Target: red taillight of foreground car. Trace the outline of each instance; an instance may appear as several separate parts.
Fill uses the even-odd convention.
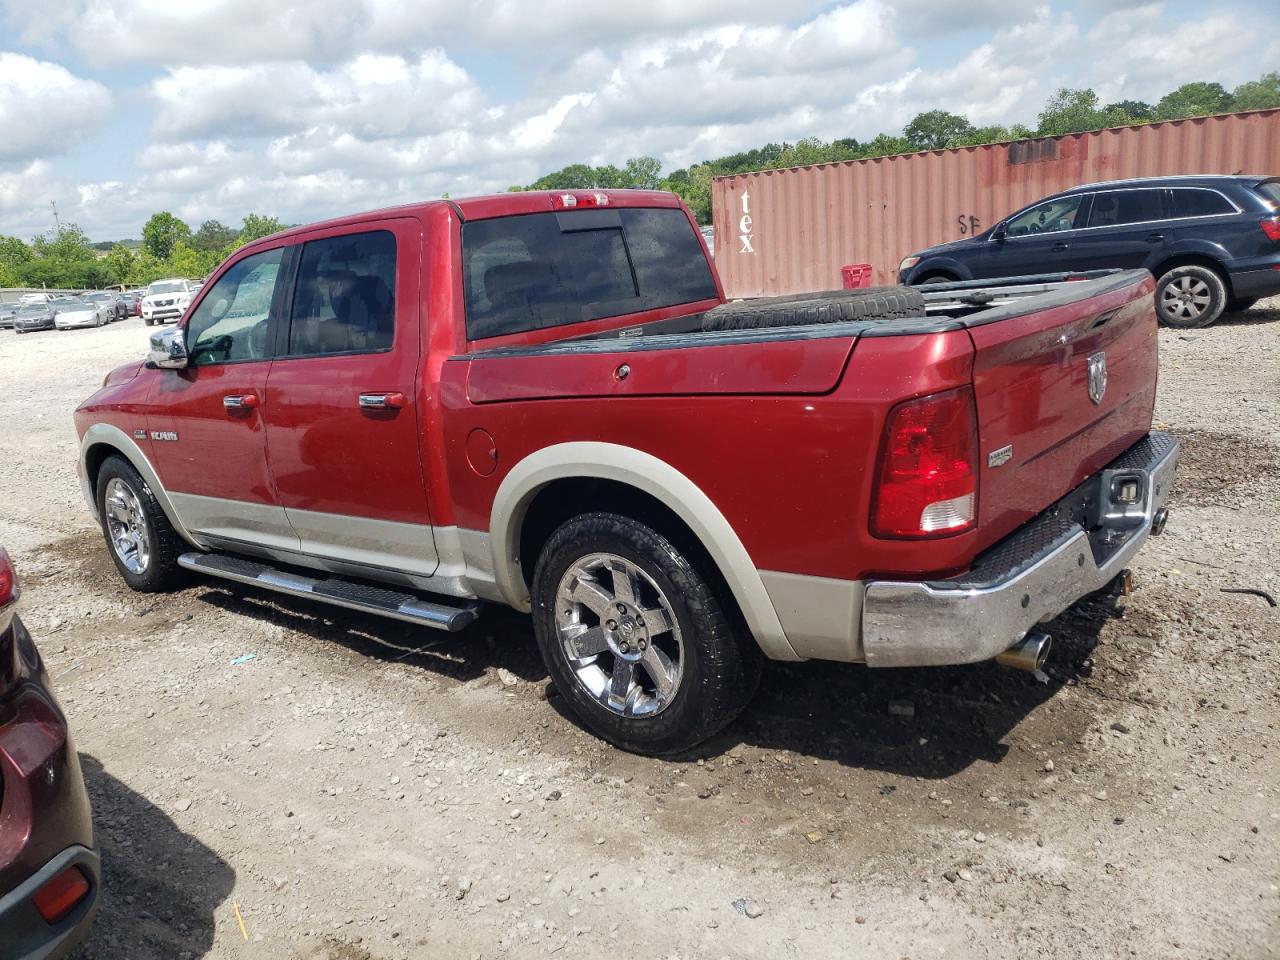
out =
[[[16,572],[6,551],[0,547],[0,609],[17,599],[19,590]]]
[[[71,866],[62,871],[37,891],[32,900],[38,911],[47,923],[56,924],[70,914],[73,909],[86,897],[91,888],[89,881],[76,866]]]
[[[1260,226],[1267,238],[1273,241],[1280,241],[1280,216],[1273,216],[1260,220]]]
[[[973,390],[968,386],[901,403],[890,412],[880,454],[872,519],[872,533],[881,538],[908,539],[946,536],[969,530],[975,525],[977,498],[977,428]]]

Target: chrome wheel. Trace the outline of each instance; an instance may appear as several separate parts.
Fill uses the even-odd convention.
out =
[[[669,599],[646,572],[630,561],[614,554],[596,553],[584,557],[566,570],[557,590],[556,628],[562,650],[577,681],[598,703],[617,715],[632,718],[656,715],[669,706],[679,690],[685,653],[680,627]]]
[[[1211,301],[1211,291],[1209,286],[1204,280],[1194,276],[1181,276],[1171,281],[1164,288],[1161,295],[1161,307],[1167,316],[1184,321],[1193,321],[1201,317],[1208,309]]]
[[[110,540],[113,548],[121,563],[132,573],[143,574],[150,564],[150,550],[146,517],[138,497],[128,484],[118,477],[110,480],[106,487],[104,497],[104,512]]]

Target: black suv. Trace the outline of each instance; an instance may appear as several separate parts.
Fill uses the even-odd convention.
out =
[[[1280,293],[1280,177],[1195,175],[1124,180],[1079,186],[1040,201],[1008,217],[980,235],[928,248],[901,261],[899,282],[913,284],[1116,268],[1147,268],[1157,277],[1156,302],[1161,323],[1181,329],[1211,325],[1226,310],[1245,310],[1260,298]]]

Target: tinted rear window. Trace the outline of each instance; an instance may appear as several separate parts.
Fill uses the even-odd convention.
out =
[[[1280,204],[1280,180],[1269,180],[1256,185],[1255,190],[1274,203]]]
[[[597,209],[498,218],[467,223],[462,230],[468,337],[475,340],[563,325],[717,297],[715,285],[698,237],[681,209],[627,208],[614,210]]]
[[[1089,220],[1090,227],[1111,226],[1160,220],[1165,217],[1161,189],[1138,189],[1134,190],[1108,191],[1095,194]]]
[[[1176,188],[1172,190],[1173,208],[1173,217],[1195,217],[1234,213],[1235,209],[1225,197],[1216,191],[1207,189]]]

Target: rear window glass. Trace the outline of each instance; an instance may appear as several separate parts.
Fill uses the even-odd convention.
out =
[[[290,356],[377,352],[391,349],[394,339],[396,246],[394,235],[386,230],[320,239],[305,244],[300,258],[294,296],[287,351]]]
[[[1280,204],[1280,180],[1270,180],[1259,184],[1254,188],[1265,197],[1275,203]]]
[[[1094,195],[1089,221],[1091,227],[1108,226],[1157,221],[1165,218],[1161,189],[1140,189],[1102,192]]]
[[[716,288],[700,242],[682,209],[631,208],[612,210],[599,209],[505,217],[466,223],[463,229],[463,254],[466,289],[468,338],[475,340],[564,325],[716,297]]]
[[[1209,216],[1221,214],[1233,214],[1235,210],[1231,203],[1221,194],[1214,190],[1202,189],[1179,189],[1172,190],[1173,212],[1174,217],[1186,217]]]

